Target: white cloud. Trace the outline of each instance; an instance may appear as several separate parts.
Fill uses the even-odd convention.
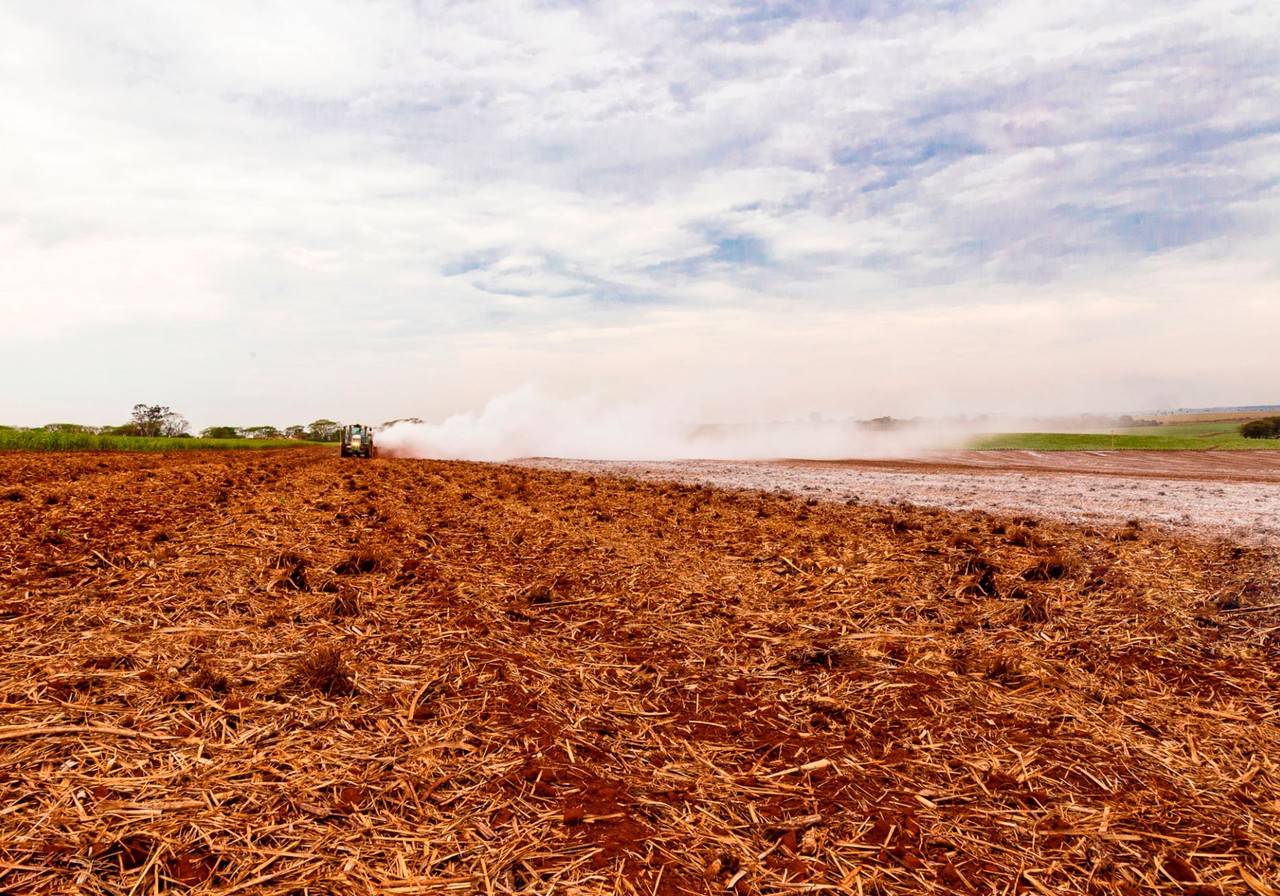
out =
[[[141,319],[164,319],[198,322],[219,316],[224,304],[213,284],[220,269],[239,261],[217,244],[190,239],[148,239],[100,234],[73,239],[38,242],[14,230],[0,230],[0,315],[8,322],[7,338],[46,337],[67,331]]]
[[[0,11],[0,141],[0,375],[10,382],[51,351],[94,362],[93,396],[72,376],[0,398],[0,418],[35,424],[50,416],[112,419],[150,389],[200,423],[217,414],[286,422],[307,415],[459,411],[529,380],[570,392],[603,383],[616,394],[693,387],[717,414],[749,416],[785,402],[899,413],[910,407],[1139,402],[1162,389],[1188,403],[1266,400],[1280,362],[1245,357],[1280,290],[1276,233],[1280,147],[1279,11],[1259,2],[1227,11],[1212,2],[1058,5],[1006,0],[955,6],[870,5],[862,18],[814,12],[810,3],[773,4],[772,18],[751,16],[753,4],[402,3],[13,5]],[[239,363],[235,377],[181,368],[191,356]],[[172,372],[151,387],[137,357]],[[356,362],[367,371],[356,385],[339,372]]]

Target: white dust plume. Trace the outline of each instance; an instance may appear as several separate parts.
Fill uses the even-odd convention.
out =
[[[491,399],[480,411],[456,414],[438,423],[396,422],[377,435],[378,450],[382,456],[499,461],[530,457],[549,457],[598,460],[765,459],[786,458],[831,459],[905,457],[963,442],[965,434],[957,427],[900,423],[894,425],[815,419],[737,423],[711,423],[698,421],[688,408],[669,403],[616,403],[593,397],[561,398],[528,385]]]

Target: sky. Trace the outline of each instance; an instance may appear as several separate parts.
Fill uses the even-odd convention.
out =
[[[136,402],[171,404],[198,426],[308,423],[311,419],[441,418],[523,390],[623,404],[672,400],[697,419],[742,421],[821,412],[836,416],[1107,411],[1280,402],[1280,5],[1273,2],[1044,2],[937,0],[674,2],[186,2],[40,3],[0,0],[0,423],[121,422]]]

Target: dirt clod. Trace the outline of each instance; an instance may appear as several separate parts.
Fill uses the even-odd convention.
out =
[[[298,663],[293,679],[295,684],[332,696],[346,695],[356,692],[352,671],[345,661],[341,648],[333,645],[326,645],[319,647],[303,656]]]
[[[382,558],[375,552],[368,550],[361,550],[347,556],[338,562],[332,569],[335,574],[344,576],[368,574],[378,571],[382,564]]]

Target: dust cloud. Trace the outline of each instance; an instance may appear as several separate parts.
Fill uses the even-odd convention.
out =
[[[531,457],[548,457],[601,460],[652,460],[715,459],[756,460],[783,458],[827,459],[911,457],[933,448],[952,447],[962,443],[970,433],[959,424],[834,420],[811,417],[794,420],[719,423],[698,421],[692,408],[669,402],[615,402],[596,397],[557,397],[529,385],[490,399],[480,410],[455,414],[438,423],[396,422],[378,434],[378,449],[382,456],[497,461]]]

